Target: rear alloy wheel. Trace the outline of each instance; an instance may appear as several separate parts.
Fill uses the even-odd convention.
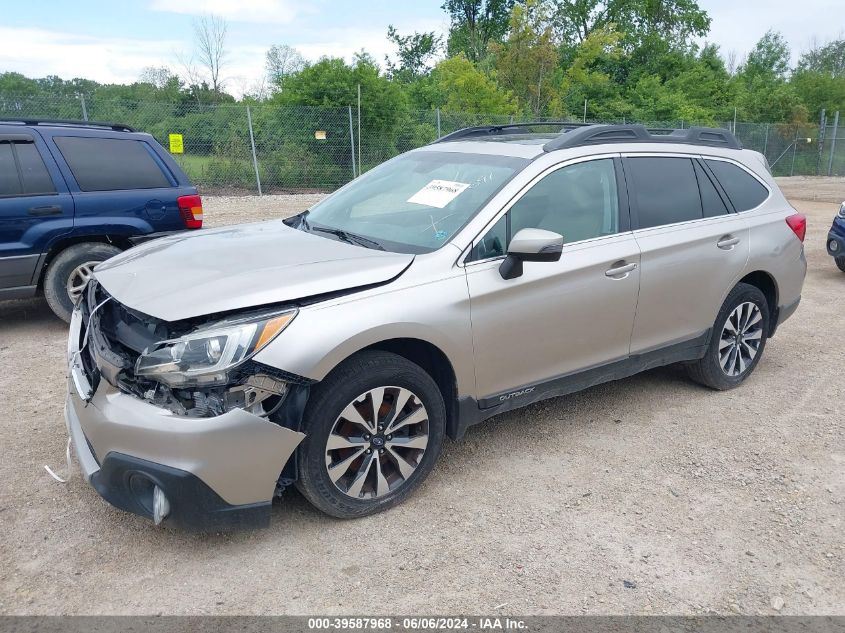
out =
[[[726,390],[738,386],[752,373],[762,355],[770,329],[770,318],[767,300],[759,288],[741,282],[731,291],[723,304],[715,321],[709,346],[702,358],[687,365],[688,372],[693,380],[717,390]]]
[[[395,354],[379,351],[366,351],[348,359],[312,388],[304,414],[303,431],[307,434],[297,453],[298,488],[310,502],[325,513],[341,518],[361,517],[395,506],[415,490],[431,471],[441,451],[446,419],[443,397],[431,376],[415,363]]]
[[[748,301],[741,304],[733,310],[724,325],[719,342],[719,364],[725,374],[732,377],[740,376],[752,364],[758,353],[763,336],[762,317],[760,309],[752,302]]]
[[[840,256],[842,257],[837,257],[835,258],[835,262],[838,268],[843,272],[845,272],[845,256]]]

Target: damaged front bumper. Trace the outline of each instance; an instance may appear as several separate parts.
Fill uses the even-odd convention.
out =
[[[72,319],[68,350],[69,362],[68,392],[65,413],[66,425],[84,476],[102,497],[118,508],[172,525],[196,529],[218,529],[266,526],[269,522],[272,501],[280,473],[305,435],[242,409],[234,409],[213,417],[182,416],[123,392],[105,380],[99,380],[93,392],[78,351],[82,319],[78,309]],[[164,494],[166,514],[162,516],[161,503],[156,507],[153,497]]]

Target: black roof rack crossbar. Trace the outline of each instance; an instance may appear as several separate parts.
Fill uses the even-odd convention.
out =
[[[526,128],[542,126],[549,126],[557,128],[556,132],[560,132],[578,127],[582,127],[589,124],[560,121],[543,121],[541,122],[523,122],[469,127],[460,129],[445,135],[435,140],[434,143],[438,143],[458,140],[472,137],[487,136],[491,136],[514,133],[527,133],[522,131]]]
[[[102,128],[125,132],[136,132],[133,128],[124,124],[109,122],[88,121],[69,119],[53,119],[31,118],[0,118],[0,123],[5,124],[34,125],[50,125],[74,127],[81,127]]]
[[[528,134],[527,128],[546,126],[558,128],[559,135],[544,144],[542,148],[545,152],[588,145],[623,143],[674,143],[742,150],[741,142],[729,131],[724,129],[701,127],[694,127],[681,129],[665,128],[647,128],[643,125],[631,124],[595,124],[560,121],[544,121],[542,122],[525,122],[469,127],[455,131],[439,138],[434,143],[462,140],[478,137],[488,137],[509,134]]]
[[[716,128],[696,127],[681,129],[648,129],[641,125],[587,125],[562,134],[542,145],[545,152],[581,146],[614,143],[675,143],[733,149],[742,149],[741,143],[730,131]]]

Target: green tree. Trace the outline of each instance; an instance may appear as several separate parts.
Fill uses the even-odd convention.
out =
[[[447,43],[447,50],[450,57],[462,53],[472,62],[480,62],[487,56],[489,43],[502,41],[508,30],[510,11],[517,0],[445,0],[442,8],[450,17],[450,28]]]
[[[442,46],[442,38],[434,32],[415,33],[404,36],[400,35],[393,25],[389,25],[387,36],[388,40],[397,46],[397,64],[387,56],[386,60],[387,73],[390,78],[405,82],[409,82],[417,79],[429,71],[431,62]]]
[[[757,77],[764,77],[771,80],[783,80],[789,71],[790,49],[788,44],[783,35],[772,30],[768,30],[749,53],[746,62],[740,68],[739,73],[747,79]]]
[[[498,80],[502,87],[510,91],[516,96],[522,110],[535,116],[544,114],[555,96],[555,88],[558,63],[558,52],[552,41],[551,29],[546,23],[542,10],[535,0],[528,0],[527,5],[517,5],[513,7],[508,38],[503,44],[491,44],[491,52],[494,54]]]
[[[700,8],[695,0],[546,0],[554,28],[563,45],[575,45],[586,40],[593,31],[613,25],[615,29],[625,34],[625,42],[631,48],[640,45],[645,38],[656,36],[677,45],[684,45],[690,38],[705,35],[709,29],[710,19],[706,12]]]
[[[458,112],[504,114],[515,114],[519,109],[515,98],[510,92],[500,89],[492,78],[480,70],[462,53],[437,63],[431,74],[431,80],[425,89],[425,101],[431,108],[438,107],[447,112]]]
[[[795,89],[794,85],[787,83],[786,76],[789,70],[790,49],[782,34],[769,30],[756,44],[734,78],[737,107],[740,118],[748,121],[797,122],[806,121],[809,113]]]
[[[800,57],[796,70],[790,79],[790,83],[801,98],[813,120],[817,120],[823,108],[830,114],[838,110],[845,116],[845,39],[840,39],[819,47],[815,47]]]

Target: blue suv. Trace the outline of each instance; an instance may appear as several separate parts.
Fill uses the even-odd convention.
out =
[[[834,259],[839,269],[845,273],[845,202],[843,202],[840,207],[838,214],[834,219],[832,226],[827,238],[827,251]]]
[[[140,242],[166,234],[202,227],[202,203],[197,191],[170,155],[149,134],[137,133],[126,125],[70,121],[24,120],[20,121],[0,121],[0,299],[25,298],[43,292],[54,313],[68,322],[74,304],[95,265]]]

